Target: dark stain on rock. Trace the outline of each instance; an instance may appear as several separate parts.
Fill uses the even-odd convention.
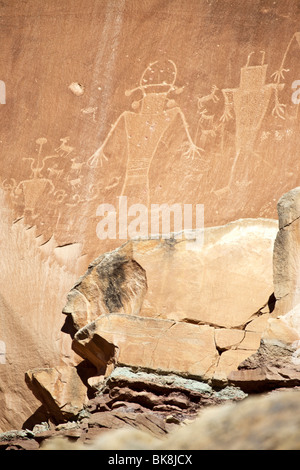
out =
[[[104,289],[104,300],[109,312],[119,311],[123,306],[123,299],[126,294],[124,291],[123,285],[126,279],[125,269],[125,264],[128,263],[128,259],[126,257],[116,254],[114,256],[103,260],[97,268],[97,273],[99,277],[103,283]]]

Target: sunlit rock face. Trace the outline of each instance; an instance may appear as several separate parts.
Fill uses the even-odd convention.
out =
[[[287,386],[292,387],[300,385],[300,313],[299,280],[300,254],[299,243],[300,190],[298,186],[282,196],[278,203],[279,228],[274,245],[273,269],[274,273],[274,296],[276,303],[274,311],[268,320],[261,337],[261,343],[257,352],[239,365],[237,371],[232,371],[229,376],[233,383],[237,384],[246,390],[255,390]]]
[[[299,14],[297,1],[293,0],[267,6],[249,1],[231,3],[175,0],[171,6],[161,2],[96,2],[70,1],[49,5],[31,0],[19,11],[13,3],[1,6],[1,16],[6,26],[1,32],[3,69],[0,78],[6,86],[6,104],[1,106],[2,121],[1,130],[1,183],[15,218],[22,217],[48,240],[54,236],[57,255],[65,260],[67,250],[56,248],[69,245],[68,251],[84,257],[85,267],[102,252],[120,245],[127,237],[117,233],[114,240],[99,240],[96,230],[101,217],[96,211],[101,203],[111,204],[118,209],[118,197],[127,197],[128,209],[134,204],[205,204],[205,226],[217,226],[241,218],[258,217],[277,218],[276,205],[281,195],[299,184],[297,83],[300,57]],[[19,27],[11,26],[10,17],[18,18]],[[78,60],[82,53],[85,60]]]
[[[300,187],[297,187],[282,196],[278,203],[279,228],[274,247],[274,292],[277,299],[277,311],[283,313],[287,313],[296,307],[300,302],[300,251],[299,247],[300,241]]]

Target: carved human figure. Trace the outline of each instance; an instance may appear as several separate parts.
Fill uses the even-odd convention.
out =
[[[159,146],[164,143],[164,138],[167,142],[166,134],[172,129],[174,135],[181,133],[180,145],[176,149],[179,154],[178,159],[191,160],[190,166],[201,161],[202,167],[207,167],[201,153],[201,149],[195,145],[190,135],[187,122],[181,109],[168,95],[172,92],[179,94],[182,90],[175,85],[177,70],[175,63],[170,60],[166,63],[153,62],[143,72],[139,85],[135,88],[124,93],[128,96],[138,92],[142,94],[140,100],[132,102],[132,106],[136,111],[126,111],[122,113],[112,127],[103,143],[90,158],[88,162],[90,166],[95,167],[99,164],[102,168],[108,163],[109,159],[107,152],[107,148],[114,140],[119,138],[121,133],[125,134],[126,150],[126,161],[124,178],[114,179],[119,185],[119,196],[126,196],[133,203],[142,203],[146,205],[150,205],[150,173]],[[112,158],[119,158],[116,151]]]

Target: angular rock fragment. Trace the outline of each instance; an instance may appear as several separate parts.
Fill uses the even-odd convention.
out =
[[[216,347],[220,350],[227,350],[233,348],[237,348],[244,338],[245,334],[243,330],[231,329],[227,329],[224,328],[220,329],[216,329],[215,331],[215,335]]]
[[[274,261],[273,265],[274,291],[276,302],[274,311],[268,319],[262,332],[260,346],[257,352],[242,362],[236,371],[232,370],[228,378],[233,383],[248,391],[260,391],[280,387],[292,387],[300,385],[300,292],[299,288],[300,272],[300,186],[283,195],[280,199],[277,206],[279,219],[279,227],[274,246]],[[249,324],[249,333],[251,328]]]
[[[63,366],[52,368],[36,369],[27,371],[25,377],[26,383],[33,393],[44,405],[51,419],[58,423],[75,418],[83,408],[87,400],[87,389],[80,378],[75,367]]]

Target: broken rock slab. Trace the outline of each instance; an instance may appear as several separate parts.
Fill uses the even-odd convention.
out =
[[[228,376],[232,371],[236,370],[241,362],[256,352],[259,347],[261,338],[261,332],[259,331],[259,327],[251,324],[256,321],[254,320],[247,325],[253,330],[224,329],[226,328],[215,329],[215,337],[216,347],[220,353],[219,360],[212,379],[215,385],[219,384],[220,385],[228,383]]]
[[[237,370],[242,361],[243,361],[256,352],[256,350],[248,351],[250,350],[243,350],[239,349],[233,350],[230,349],[223,352],[220,356],[220,358],[216,367],[212,378],[214,385],[219,385],[221,386],[228,383],[228,377],[230,376],[231,372]]]
[[[133,259],[131,246],[129,244],[117,250],[113,251],[100,256],[90,265],[86,273],[81,277],[68,294],[67,303],[62,312],[71,318],[72,328],[76,331],[85,326],[101,315],[116,312],[121,312],[127,314],[138,315],[147,289],[147,285],[146,274],[143,268]]]
[[[26,383],[38,400],[42,402],[52,420],[57,423],[63,422],[77,417],[87,401],[87,389],[77,373],[76,367],[66,366],[60,366],[62,367],[45,368],[30,370],[26,372],[25,377]]]
[[[260,347],[256,353],[246,359],[239,365],[238,370],[233,370],[228,377],[229,382],[241,388],[245,393],[260,392],[277,388],[288,387],[295,387],[300,385],[300,368],[299,351],[296,346],[286,344],[277,340],[262,340]]]
[[[102,316],[77,332],[72,343],[73,350],[82,357],[88,360],[99,369],[103,368],[103,357],[109,363],[140,368],[150,370],[169,372],[181,375],[208,379],[216,366],[219,356],[215,346],[214,335],[214,328],[207,325],[198,325],[163,319],[157,319],[116,313]],[[107,352],[109,348],[108,344],[116,346],[110,349],[111,353],[110,358]]]
[[[228,379],[247,390],[256,387],[260,389],[264,389],[282,387],[292,387],[300,385],[300,303],[288,313],[273,318],[269,318],[265,329],[262,334],[261,344],[257,352],[240,364],[237,371],[232,371]]]

